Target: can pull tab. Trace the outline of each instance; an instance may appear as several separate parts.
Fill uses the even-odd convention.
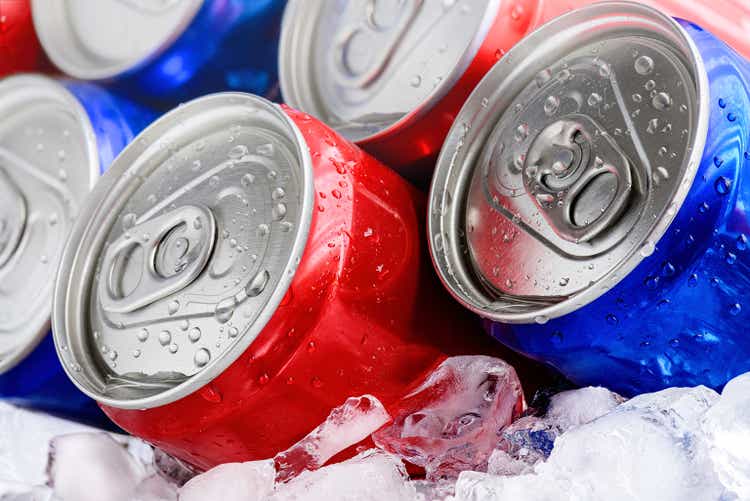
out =
[[[102,265],[102,278],[99,284],[99,297],[101,306],[107,313],[129,313],[153,303],[185,288],[199,276],[208,262],[216,241],[216,220],[211,210],[203,206],[184,206],[176,210],[134,226],[108,247]]]
[[[27,215],[27,206],[25,198],[20,190],[11,179],[4,169],[0,168],[0,268],[4,267],[14,254],[20,242],[26,225]]]
[[[570,115],[544,128],[533,142],[528,152],[524,168],[524,185],[547,221],[561,238],[576,243],[589,241],[610,230],[626,210],[634,190],[632,168],[627,158],[610,136],[587,115]]]
[[[343,27],[336,36],[336,41],[333,52],[335,76],[341,85],[363,89],[374,83],[384,71],[396,50],[411,26],[424,0],[366,0],[364,7],[364,21],[357,24]]]

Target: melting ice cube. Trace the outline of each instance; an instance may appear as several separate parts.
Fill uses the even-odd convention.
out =
[[[369,450],[345,462],[331,465],[313,472],[304,472],[294,479],[285,484],[278,484],[276,493],[268,501],[335,501],[340,500],[373,501],[414,501],[416,494],[415,488],[408,480],[403,463],[397,458],[379,450]]]
[[[218,466],[190,480],[179,491],[179,501],[207,501],[211,500],[232,501],[266,501],[273,491],[275,472],[273,460],[265,460],[242,463],[230,463]]]
[[[87,501],[130,501],[139,483],[148,475],[142,463],[130,454],[124,446],[105,433],[76,433],[57,437],[51,443],[49,470],[49,483],[58,497],[64,500]]]
[[[700,436],[699,423],[701,417],[716,400],[716,393],[704,387],[689,389],[673,389],[637,397],[619,406],[612,412],[559,436],[548,460],[537,465],[532,473],[513,477],[470,472],[462,473],[456,487],[456,500],[523,499],[529,501],[555,499],[574,499],[582,501],[648,499],[667,501],[732,499],[723,497],[726,492],[714,473],[705,443]]]
[[[750,499],[750,373],[731,380],[724,388],[721,398],[705,415],[702,420],[701,426],[708,442],[709,454],[713,461],[714,468],[723,484],[741,499]]]
[[[377,398],[369,395],[358,397],[351,397],[342,405],[334,409],[325,421],[298,443],[275,457],[276,467],[278,471],[277,481],[286,481],[298,475],[303,471],[310,471],[318,469],[328,461],[331,457],[366,438],[390,420],[389,415]]]
[[[372,436],[378,446],[426,469],[428,481],[436,481],[442,478],[455,478],[461,470],[485,468],[489,456],[496,445],[498,432],[521,414],[525,406],[522,389],[515,371],[511,366],[499,359],[483,356],[466,356],[451,358],[442,363],[427,379],[423,384],[399,403],[392,424],[381,429]]]

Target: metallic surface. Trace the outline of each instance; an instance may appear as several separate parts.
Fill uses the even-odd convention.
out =
[[[475,351],[472,323],[435,282],[421,242],[424,199],[401,178],[311,117],[247,95],[220,94],[197,100],[165,116],[136,140],[98,187],[86,210],[91,217],[76,227],[73,239],[82,243],[81,252],[74,245],[67,247],[55,299],[54,325],[59,352],[76,384],[106,403],[105,412],[124,429],[203,469],[220,463],[271,457],[308,433],[350,395],[372,393],[388,406],[449,353]],[[206,316],[191,317],[185,331],[169,317],[170,304],[180,293],[159,299],[161,317],[117,332],[111,325],[94,337],[95,315],[88,317],[83,304],[99,302],[99,290],[91,285],[109,228],[119,234],[126,196],[120,189],[131,182],[150,186],[150,173],[174,163],[176,176],[200,159],[205,173],[216,167],[202,153],[216,147],[217,160],[224,162],[231,148],[243,143],[255,157],[256,140],[266,136],[280,157],[262,160],[278,175],[269,177],[271,170],[253,171],[254,183],[241,181],[249,167],[241,162],[216,183],[218,198],[202,202],[216,217],[218,239],[209,264],[241,259],[231,255],[232,245],[254,248],[298,214],[289,233],[306,246],[300,260],[290,255],[286,270],[259,253],[257,261],[268,263],[268,281],[261,299],[273,294],[273,301],[239,304],[230,323],[219,323],[214,300]],[[128,379],[117,373],[143,356],[181,374],[172,386],[168,373]],[[123,350],[112,360],[98,345],[106,335],[113,343],[145,339],[138,358]],[[235,214],[220,212],[222,194],[235,193],[254,202]],[[287,220],[273,222],[276,212],[265,203],[278,196],[278,183],[286,183]],[[193,119],[212,117],[215,131],[201,148],[195,142],[185,150],[185,141],[204,135]],[[247,291],[259,290],[256,268],[230,269],[231,278],[239,276]],[[213,365],[199,371],[192,362],[195,348],[211,349]],[[162,326],[174,324],[169,340],[179,345],[175,354],[159,342]],[[263,212],[271,229],[259,232],[253,209]],[[204,322],[196,345],[191,340],[192,322]],[[297,172],[297,187],[276,168]],[[191,363],[183,365],[178,356],[183,351],[191,355]],[[179,180],[170,186],[176,193],[188,187]],[[147,224],[149,218],[139,214],[134,224]],[[231,346],[225,351],[216,348],[216,339]],[[134,311],[140,316],[148,312],[148,307]],[[231,328],[243,329],[232,338]],[[237,179],[231,177],[235,171],[244,174]],[[148,328],[147,338],[139,329]],[[284,158],[284,150],[295,154]]]
[[[505,300],[496,296],[483,306],[473,305],[487,318],[503,319],[503,323],[487,320],[487,327],[493,336],[512,348],[555,367],[579,384],[604,385],[628,395],[673,386],[691,386],[701,384],[719,388],[735,375],[749,370],[750,346],[743,335],[748,312],[744,297],[748,221],[744,208],[747,196],[740,170],[748,165],[748,105],[750,98],[748,62],[706,31],[687,23],[670,23],[665,17],[642,6],[617,2],[581,10],[562,18],[531,37],[510,54],[511,62],[516,54],[533,63],[525,51],[544,50],[543,38],[559,41],[559,33],[572,29],[585,29],[589,36],[597,36],[591,24],[612,22],[624,30],[638,31],[650,24],[650,30],[672,32],[676,42],[672,45],[694,61],[697,72],[697,120],[691,121],[686,118],[672,121],[672,131],[655,131],[663,137],[665,150],[659,150],[656,155],[682,152],[677,132],[686,129],[695,134],[690,162],[697,171],[694,176],[683,174],[685,195],[656,219],[658,231],[644,241],[645,245],[617,270],[613,270],[598,283],[551,306],[547,303],[524,305],[520,314],[493,307],[491,302]],[[445,267],[443,247],[459,248],[460,234],[452,233],[446,245],[444,234],[432,248],[448,284],[458,273]],[[460,140],[470,149],[470,142],[457,127],[442,160],[447,160]],[[453,289],[458,296],[475,291],[487,297],[488,290],[469,277],[464,290]],[[661,106],[637,106],[632,100],[627,109],[632,114],[637,108],[658,118]],[[438,230],[441,196],[433,199],[432,234]],[[477,93],[465,110],[470,118],[479,98]],[[662,66],[654,66],[654,80],[663,81]],[[641,51],[632,55],[637,74],[638,58],[652,53]],[[649,134],[647,127],[630,128],[630,133]],[[487,78],[486,83],[507,63],[501,63]],[[455,204],[462,205],[462,196],[454,193]],[[505,262],[496,263],[503,269],[510,267]],[[440,179],[433,195],[439,195]],[[461,162],[458,158],[454,166],[460,170]],[[482,129],[481,121],[471,124]]]
[[[376,137],[383,131],[414,119],[413,115],[431,107],[442,98],[463,72],[474,57],[497,12],[499,0],[475,0],[459,2],[445,2],[441,0],[400,0],[382,1],[360,0],[345,2],[334,0],[315,2],[291,1],[284,18],[280,65],[285,99],[292,105],[309,111],[351,140],[358,141]]]
[[[51,300],[54,278],[65,241],[80,210],[82,201],[111,160],[153,115],[93,85],[60,81],[33,75],[8,77],[0,83],[0,104],[4,118],[0,133],[0,188],[4,202],[0,207],[0,302],[2,356],[0,364],[0,398],[18,404],[64,414],[79,420],[102,421],[103,417],[92,401],[82,396],[67,379],[56,357],[49,329]],[[85,105],[78,100],[83,96],[86,100]]]
[[[32,0],[35,24],[43,45],[53,62],[62,70],[74,77],[114,82],[120,92],[154,106],[170,107],[178,103],[213,91],[234,90],[270,95],[276,92],[276,45],[284,0],[160,0],[155,2],[143,0],[101,0],[92,5],[86,0]]]
[[[248,95],[228,93],[201,98],[162,117],[125,151],[95,191],[65,255],[58,284],[56,320],[56,332],[66,370],[85,392],[104,404],[136,409],[165,405],[193,393],[233,363],[257,337],[283,297],[304,249],[312,210],[312,177],[309,154],[282,112],[265,101]],[[75,277],[92,277],[83,282]]]
[[[457,67],[445,70],[451,77],[443,80],[437,92],[421,102],[408,101],[414,105],[397,121],[383,122],[382,117],[365,116],[359,122],[372,124],[369,136],[362,133],[367,127],[361,126],[354,135],[347,125],[335,121],[329,122],[342,134],[357,141],[360,146],[407,177],[420,182],[429,180],[439,151],[456,115],[473,89],[492,65],[526,35],[545,23],[570,10],[591,4],[595,0],[534,0],[512,1],[503,0],[492,5],[496,16],[486,15],[484,21],[493,23],[484,31],[478,30],[471,58],[468,52]],[[294,53],[302,54],[318,38],[330,36],[320,27],[334,22],[323,15],[316,17],[316,24],[310,21],[309,11],[315,11],[318,3],[298,1],[290,4],[282,32],[280,65],[282,92],[289,103],[326,120],[330,120],[326,107],[316,104],[331,98],[326,94],[315,95],[312,90],[315,81],[314,74],[335,74],[334,59],[331,55],[316,58],[316,68],[307,67]],[[750,45],[744,35],[750,14],[750,9],[740,0],[720,0],[709,5],[692,0],[643,0],[647,4],[669,14],[701,22],[750,57]],[[409,54],[411,76],[419,76],[422,61],[434,57],[442,46],[440,41],[420,46]],[[425,1],[405,4],[420,4],[422,9],[442,10],[445,4],[454,12],[477,9],[477,2],[458,0],[451,2]],[[413,95],[412,79],[379,83],[383,88],[390,83],[392,99]],[[405,3],[393,2],[362,2],[376,12],[382,6]],[[421,78],[420,86],[429,84],[429,79]],[[387,74],[383,73],[380,78],[385,79]]]

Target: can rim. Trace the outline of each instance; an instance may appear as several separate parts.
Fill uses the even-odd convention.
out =
[[[302,132],[280,106],[257,96],[243,93],[227,92],[213,94],[196,99],[165,114],[144,130],[117,158],[86,201],[64,250],[55,284],[52,314],[52,326],[57,353],[68,376],[82,392],[104,405],[116,408],[134,410],[164,406],[190,395],[215,379],[238,359],[254,341],[274,314],[289,288],[295,275],[296,265],[301,259],[306,246],[312,221],[314,196],[312,158]],[[148,157],[158,151],[160,138],[178,128],[185,129],[181,123],[186,117],[207,113],[219,106],[239,106],[243,103],[262,108],[274,116],[287,130],[296,147],[301,177],[301,215],[290,255],[276,287],[255,321],[243,337],[202,371],[161,392],[143,397],[127,399],[109,397],[105,391],[106,374],[98,367],[92,356],[94,350],[90,342],[88,322],[89,301],[95,267],[108,231],[117,215],[117,195],[127,194],[127,189],[139,180],[135,172],[147,165]]]
[[[678,21],[651,7],[628,0],[616,0],[597,3],[565,14],[540,27],[509,51],[479,83],[457,116],[439,156],[430,190],[428,228],[430,255],[442,283],[454,298],[471,311],[490,320],[511,324],[544,323],[577,310],[599,298],[637,267],[645,257],[636,249],[608,271],[596,286],[591,286],[562,301],[544,305],[531,312],[506,312],[493,307],[494,300],[477,281],[469,261],[460,246],[460,238],[454,238],[469,181],[475,165],[476,156],[466,159],[467,151],[461,151],[468,136],[483,134],[466,125],[476,121],[481,122],[491,116],[491,106],[481,106],[482,96],[497,95],[501,86],[517,77],[517,60],[526,60],[533,55],[537,55],[548,39],[584,23],[597,23],[616,17],[624,21],[639,19],[649,21],[654,26],[668,31],[682,42],[696,88],[696,113],[695,136],[690,154],[685,160],[685,174],[668,205],[676,208],[671,215],[666,210],[643,240],[657,243],[665,233],[686,199],[700,164],[707,138],[709,121],[709,82],[702,57],[695,43]],[[453,201],[452,206],[446,210],[444,193],[449,193]],[[488,129],[479,142],[483,143],[489,134]]]
[[[25,94],[34,93],[34,90],[38,90],[40,95],[50,96],[58,100],[72,113],[76,120],[84,129],[83,139],[85,143],[87,156],[90,160],[88,177],[90,181],[87,191],[91,191],[100,175],[100,168],[97,144],[93,126],[89,117],[81,103],[59,82],[45,75],[30,73],[9,76],[0,82],[0,100],[12,93],[21,92]],[[15,367],[39,345],[46,335],[50,334],[50,311],[46,320],[35,335],[28,339],[24,346],[11,352],[5,357],[0,360],[0,374],[4,374]],[[28,96],[28,100],[34,99],[34,96]]]
[[[82,49],[77,43],[65,43],[64,40],[75,36],[69,32],[69,24],[67,20],[66,3],[46,0],[31,0],[32,18],[36,34],[46,54],[55,66],[70,76],[86,80],[105,80],[115,78],[141,67],[154,60],[179,38],[196,16],[202,5],[204,0],[181,0],[185,2],[190,2],[172,31],[168,33],[150,50],[144,54],[128,57],[121,61],[116,61],[108,65],[102,64],[101,60],[93,61],[90,65],[76,63],[69,54],[73,53],[82,58],[87,58],[87,51]]]
[[[301,25],[311,27],[316,24],[310,21],[313,16],[303,15],[305,9],[317,3],[304,0],[289,0],[283,15],[278,57],[279,81],[282,95],[287,103],[291,106],[317,116],[317,112],[304,105],[316,101],[312,84],[312,78],[297,78],[302,66],[293,56],[306,58],[304,50],[300,50],[300,46],[309,46],[309,42],[299,33]],[[389,138],[417,122],[435,108],[452,89],[466,72],[478,53],[481,46],[500,12],[503,0],[489,0],[486,7],[486,12],[494,12],[494,15],[485,15],[473,38],[458,62],[450,72],[419,105],[396,121],[379,131],[356,140],[357,145],[364,145],[377,142]],[[303,18],[306,22],[296,22]]]

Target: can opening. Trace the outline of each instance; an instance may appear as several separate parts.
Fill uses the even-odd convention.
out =
[[[545,320],[573,311],[600,296],[652,252],[686,195],[700,160],[707,129],[707,80],[698,51],[678,23],[650,8],[627,2],[605,2],[567,14],[543,27],[513,49],[482,81],[459,115],[441,155],[432,188],[430,225],[433,258],[445,283],[457,298],[476,312],[499,321],[524,323]]]
[[[53,322],[57,347],[67,372],[81,389],[101,403],[120,408],[150,408],[177,400],[207,384],[242,355],[268,322],[289,287],[305,246],[311,218],[313,194],[311,158],[301,133],[279,106],[250,95],[227,93],[200,98],[165,115],[143,132],[116,160],[88,202],[81,223],[75,226],[73,243],[66,248],[56,290]]]

